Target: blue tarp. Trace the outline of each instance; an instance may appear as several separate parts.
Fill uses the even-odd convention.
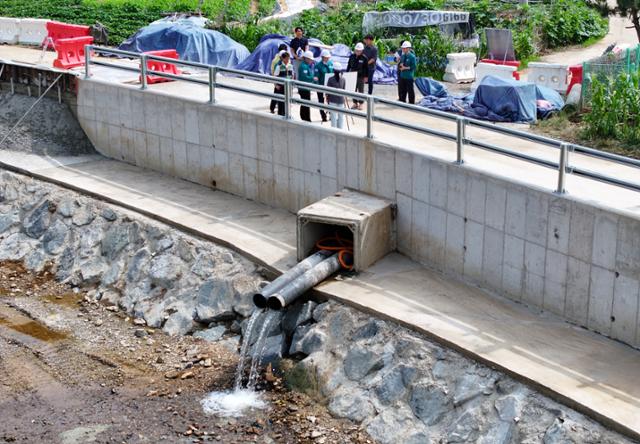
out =
[[[416,79],[416,85],[428,85],[431,91],[418,103],[422,106],[432,109],[461,114],[473,118],[498,122],[534,122],[539,118],[547,118],[551,113],[561,110],[564,106],[564,102],[561,96],[554,90],[530,83],[507,79],[503,79],[492,76],[487,76],[480,83],[474,92],[468,95],[460,96],[455,96],[448,94],[442,94],[437,82],[431,79],[424,80]]]
[[[247,58],[250,54],[246,47],[222,33],[204,28],[205,20],[198,17],[191,17],[187,18],[169,18],[156,21],[141,29],[120,45],[118,49],[135,52],[142,52],[167,49],[176,49],[181,59],[226,67],[233,67]]]
[[[244,70],[264,74],[270,74],[270,69],[271,63],[277,52],[279,45],[283,43],[290,45],[291,38],[280,34],[269,34],[262,37],[257,47],[247,59],[235,66],[236,69]],[[378,59],[374,76],[374,83],[385,84],[393,84],[397,83],[397,67],[385,63]],[[334,44],[331,53],[334,64],[337,60],[345,69],[352,51],[348,46],[341,44]],[[312,44],[325,45],[319,39],[310,38],[310,50],[314,53],[314,57],[319,60],[321,49]]]

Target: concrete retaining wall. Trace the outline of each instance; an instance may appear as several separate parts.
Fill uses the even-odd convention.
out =
[[[466,167],[447,163],[417,152],[411,152],[332,130],[221,106],[212,106],[123,86],[81,81],[79,93],[79,120],[96,147],[102,154],[295,212],[302,207],[345,187],[396,200],[398,207],[396,242],[398,250],[417,261],[455,277],[526,304],[558,314],[575,323],[638,347],[640,343],[638,323],[638,303],[640,287],[640,221],[545,191],[509,181]]]

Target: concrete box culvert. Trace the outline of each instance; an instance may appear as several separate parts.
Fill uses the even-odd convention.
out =
[[[337,244],[353,245],[353,270],[358,272],[365,270],[394,249],[393,240],[393,215],[391,202],[380,198],[349,190],[343,190],[304,208],[299,211],[297,217],[297,256],[299,261],[304,259],[318,249],[317,243],[325,239],[335,239]]]

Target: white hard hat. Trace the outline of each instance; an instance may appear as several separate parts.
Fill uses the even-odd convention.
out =
[[[334,62],[333,65],[334,71],[342,71],[343,69],[343,67],[341,63],[339,62]]]
[[[331,54],[329,50],[325,49],[321,51],[321,57],[331,57]]]
[[[288,51],[284,50],[282,50],[278,53],[279,57],[282,57],[283,55],[288,53]]]
[[[364,46],[363,43],[360,42],[355,45],[355,50],[360,50],[360,51],[364,50]]]
[[[303,57],[305,58],[314,59],[314,55],[312,51],[308,50],[304,52]]]
[[[411,42],[407,41],[404,41],[401,46],[401,48],[412,48]]]

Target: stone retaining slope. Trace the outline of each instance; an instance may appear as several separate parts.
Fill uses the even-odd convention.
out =
[[[435,270],[529,306],[551,312],[572,323],[640,348],[639,308],[640,284],[640,219],[567,196],[561,196],[467,167],[440,161],[421,152],[412,152],[340,132],[219,105],[212,106],[185,99],[98,81],[81,81],[78,98],[80,123],[98,150],[104,155],[293,212],[344,187],[383,197],[397,202],[396,238],[398,251]]]
[[[502,373],[466,358],[392,322],[386,322],[335,302],[318,305],[312,301],[298,303],[280,315],[279,325],[270,332],[266,343],[267,359],[276,361],[286,355],[302,360],[292,365],[284,365],[290,386],[325,399],[332,414],[359,422],[379,443],[478,442],[484,443],[541,442],[548,444],[572,442],[631,443],[628,439],[604,428],[586,417],[537,393]],[[246,321],[240,323],[253,309],[248,300],[261,281],[255,266],[227,249],[181,233],[141,216],[48,184],[6,172],[0,172],[0,260],[22,260],[30,270],[39,271],[49,264],[58,278],[73,285],[96,288],[89,294],[108,305],[117,304],[125,311],[170,334],[186,334],[196,329],[194,336],[217,342],[230,329],[233,334],[246,330]],[[226,342],[237,347],[239,337],[227,335]]]

